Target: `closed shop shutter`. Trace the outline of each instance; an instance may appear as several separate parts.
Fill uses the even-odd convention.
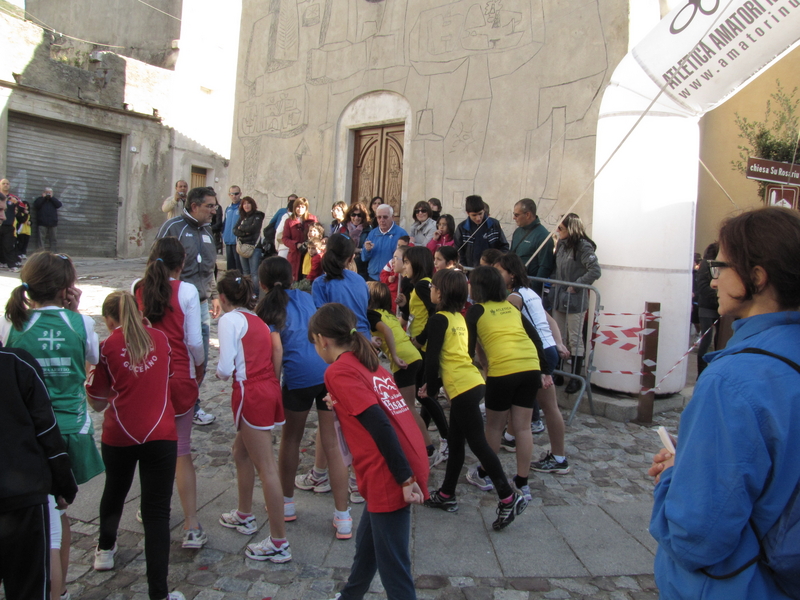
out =
[[[58,211],[58,250],[74,256],[116,257],[121,135],[14,112],[9,112],[7,152],[8,162],[7,176],[12,183],[12,191],[30,202],[39,197],[45,187],[51,187],[64,206]]]

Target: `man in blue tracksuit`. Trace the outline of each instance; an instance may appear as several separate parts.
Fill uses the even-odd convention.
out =
[[[231,203],[225,210],[222,238],[225,245],[226,250],[227,270],[237,269],[242,272],[241,258],[236,251],[236,245],[237,239],[233,232],[234,228],[239,220],[239,210],[241,195],[241,191],[240,187],[234,185],[229,188],[229,196]]]
[[[392,257],[396,249],[398,237],[409,235],[404,229],[394,223],[393,218],[393,209],[390,205],[382,204],[376,210],[376,218],[378,226],[370,231],[361,253],[361,259],[368,264],[368,270],[369,280],[380,281],[380,272]]]

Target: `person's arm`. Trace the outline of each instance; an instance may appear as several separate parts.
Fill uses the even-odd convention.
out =
[[[377,331],[385,341],[390,353],[392,359],[396,365],[402,369],[406,368],[407,364],[397,356],[395,339],[391,329],[384,323],[381,321],[376,324],[375,328]]]
[[[19,383],[21,395],[31,418],[37,443],[44,451],[52,477],[50,493],[57,498],[62,496],[69,505],[74,501],[78,488],[72,472],[70,459],[53,411],[48,391],[44,383],[44,375],[39,364],[29,355],[23,356],[15,352],[16,379]]]
[[[63,206],[61,201],[58,199],[52,196],[51,201],[56,209],[60,209]]]
[[[576,281],[578,283],[590,285],[600,278],[601,274],[601,269],[594,249],[590,243],[584,242],[581,248],[581,254],[580,259],[582,264],[587,271],[586,273],[579,277]]]
[[[276,244],[286,245],[283,242],[283,235],[285,228],[286,221],[288,220],[288,212],[282,216],[276,228]]]
[[[272,353],[272,360],[276,378],[280,383],[282,366],[283,350],[282,343],[279,332],[271,331]]]
[[[98,363],[99,359],[99,339],[95,329],[95,323],[92,318],[86,315],[82,315],[86,337],[85,358],[86,362],[93,365]]]
[[[497,230],[498,234],[498,238],[496,247],[500,250],[505,253],[509,251],[510,247],[509,243],[501,226],[499,222],[495,220],[495,226]]]
[[[548,235],[547,240],[542,249],[537,256],[538,262],[538,268],[535,274],[535,276],[543,278],[549,278],[555,269],[555,264],[554,243],[552,235]]]
[[[555,365],[550,366],[546,359],[542,342],[537,330],[529,320],[520,315],[523,327],[526,333],[536,347],[540,368],[543,374],[547,375],[551,375]]]
[[[404,452],[394,429],[385,413],[378,405],[374,404],[355,417],[372,438],[385,461],[390,472],[398,485],[402,485],[412,479],[414,475],[413,471]]]
[[[361,260],[364,262],[368,262],[371,256],[372,249],[374,245],[372,232],[377,230],[373,229],[368,234],[361,251]],[[368,243],[370,247],[368,251],[367,247]]]
[[[414,289],[417,295],[427,309],[429,316],[436,313],[436,306],[432,304],[430,297],[430,282],[426,281],[419,281],[414,285]]]
[[[549,313],[545,312],[546,317],[553,337],[556,342],[556,348],[560,357],[565,359],[570,356],[570,351],[563,343],[561,333],[557,323],[550,315]]]
[[[234,313],[228,313],[221,318],[218,324],[219,356],[216,376],[220,379],[226,380],[231,377],[235,369],[235,359],[237,350],[239,335],[238,318],[244,318]]]
[[[196,367],[196,371],[198,376],[206,370],[204,347],[202,334],[199,295],[195,286],[185,282],[180,284],[178,290],[180,306],[184,314],[184,341]]]
[[[111,378],[105,360],[99,362],[95,365],[91,365],[87,372],[87,381],[85,385],[88,403],[96,412],[102,412],[108,405],[108,399],[112,392],[111,385]]]
[[[448,325],[448,320],[444,315],[436,314],[429,318],[426,329],[427,331],[427,345],[425,357],[425,374],[426,390],[429,397],[435,397],[438,390],[438,380],[440,365],[440,356],[444,341]]]
[[[174,195],[166,198],[163,202],[161,208],[162,212],[167,213],[171,212],[175,208],[177,204],[177,200]]]
[[[465,317],[468,335],[468,351],[470,358],[475,359],[476,345],[478,339],[477,326],[478,321],[483,315],[485,311],[484,307],[479,304],[473,304],[468,310]]]

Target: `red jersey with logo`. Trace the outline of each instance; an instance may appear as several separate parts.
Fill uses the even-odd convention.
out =
[[[341,424],[343,434],[353,456],[353,464],[360,494],[367,500],[369,512],[391,512],[404,508],[407,504],[403,497],[402,487],[396,482],[372,437],[355,417],[376,404],[384,411],[397,435],[399,442],[425,498],[429,496],[426,484],[429,473],[429,462],[423,437],[414,419],[397,388],[391,374],[381,366],[374,374],[361,364],[352,352],[345,352],[325,371],[325,383],[333,401],[333,408]]]
[[[140,364],[131,366],[121,327],[115,329],[107,339],[100,344],[100,360],[89,372],[86,388],[89,397],[110,403],[105,411],[102,435],[102,442],[111,446],[131,446],[158,440],[177,440],[174,411],[169,396],[170,360],[170,348],[167,338],[162,332],[150,327],[145,327],[152,340],[151,351]]]
[[[199,298],[196,288],[191,284],[172,279],[170,283],[172,290],[169,307],[165,311],[162,319],[152,324],[152,327],[161,331],[167,336],[172,351],[171,358],[172,377],[170,381],[170,395],[176,415],[180,416],[193,409],[199,394],[199,388],[196,381],[196,364],[202,364],[204,351],[202,345],[202,334],[200,329]],[[144,310],[142,285],[135,289],[135,296],[140,310]]]
[[[269,430],[285,422],[280,385],[276,377],[272,357],[272,342],[269,327],[258,317],[250,311],[240,308],[223,315],[218,324],[218,335],[220,346],[220,356],[217,369],[218,378],[227,379],[233,375],[232,408],[237,430],[241,425],[241,420],[251,427],[257,429]]]

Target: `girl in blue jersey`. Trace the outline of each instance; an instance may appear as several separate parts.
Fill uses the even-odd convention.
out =
[[[299,450],[307,418],[312,405],[317,407],[321,446],[328,458],[329,480],[333,492],[335,509],[333,522],[338,540],[352,538],[352,520],[348,506],[347,468],[341,458],[334,423],[334,415],[323,400],[327,393],[324,383],[324,375],[327,365],[318,355],[308,339],[307,325],[316,308],[309,293],[291,289],[292,279],[291,265],[287,259],[276,256],[263,261],[258,272],[261,288],[266,292],[256,308],[256,314],[275,331],[280,334],[283,350],[282,396],[286,422],[282,430],[279,458],[279,471],[284,497],[284,521],[293,521],[297,519],[294,498],[295,476],[299,462]]]

